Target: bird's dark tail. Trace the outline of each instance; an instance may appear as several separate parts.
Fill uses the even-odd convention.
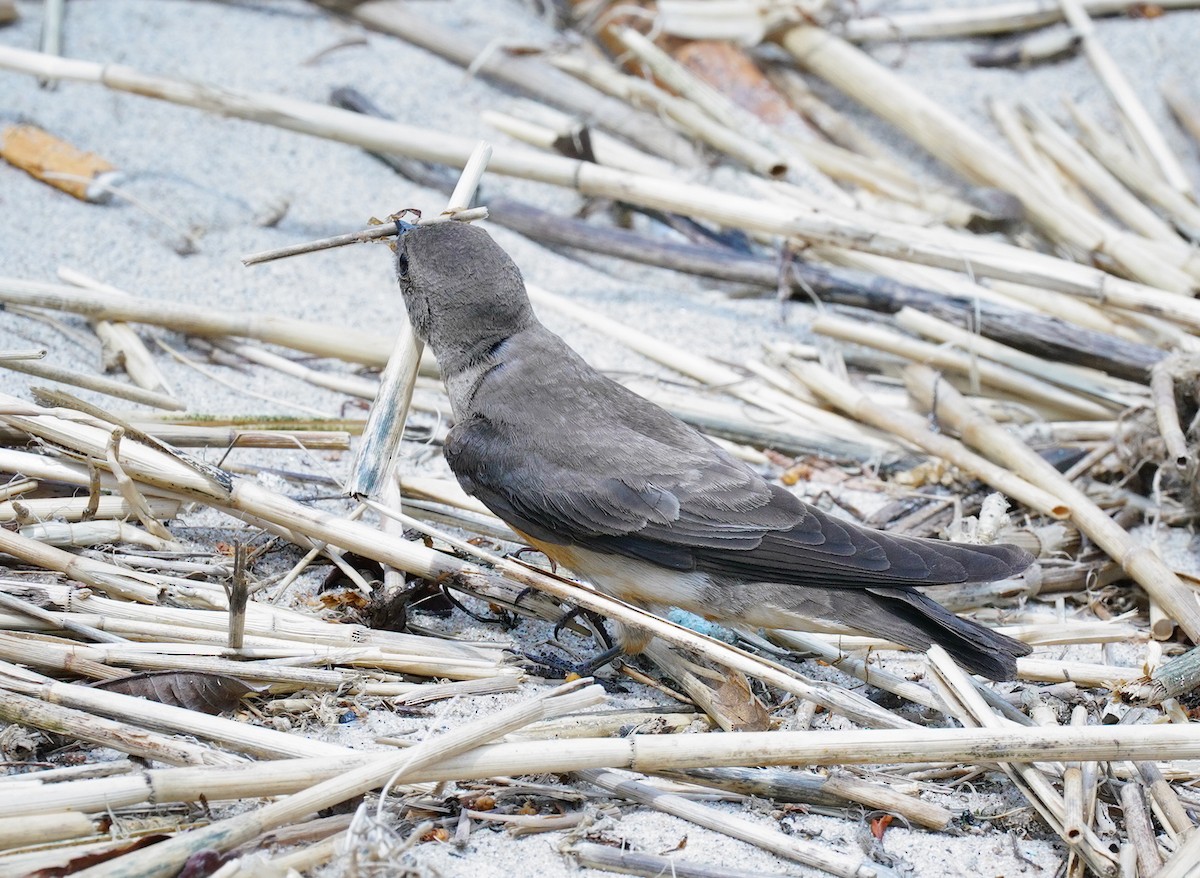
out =
[[[952,656],[969,670],[995,680],[1010,680],[1016,677],[1016,659],[1032,652],[1028,645],[952,613],[933,600],[918,592],[907,588],[869,588],[868,593],[894,617],[896,623],[892,630],[873,632],[915,649],[925,650],[933,643],[941,645]]]

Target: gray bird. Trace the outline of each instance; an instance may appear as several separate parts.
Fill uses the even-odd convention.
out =
[[[834,518],[766,480],[668,412],[597,372],[534,315],[518,267],[484,230],[461,222],[417,226],[401,235],[395,258],[399,283],[414,332],[430,346],[441,367],[455,419],[444,454],[460,484],[544,554],[604,592],[660,613],[672,605],[709,618],[777,628],[803,628],[813,622],[846,626],[922,651],[937,642],[972,671],[999,680],[1014,678],[1016,657],[1029,654],[1029,646],[951,613],[911,586],[1000,580],[1023,571],[1033,560],[1029,553],[1010,545],[978,546],[891,535]],[[618,631],[619,645],[634,654],[646,645],[645,635],[626,627]]]

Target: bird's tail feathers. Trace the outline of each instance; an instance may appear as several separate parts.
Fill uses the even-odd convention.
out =
[[[933,643],[939,644],[968,670],[994,680],[1010,680],[1016,677],[1016,659],[1032,652],[1028,645],[950,612],[935,601],[916,591],[904,588],[870,588],[869,593],[896,617],[897,624],[890,630],[873,632],[912,648],[925,650]]]

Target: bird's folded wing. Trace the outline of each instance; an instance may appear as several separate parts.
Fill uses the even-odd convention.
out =
[[[853,587],[983,581],[1007,577],[1027,566],[1030,556],[1011,546],[979,547],[893,536],[833,518],[765,480],[699,436],[681,439],[684,448],[639,448],[639,436],[632,434],[615,443],[610,436],[594,448],[589,437],[580,436],[574,444],[532,442],[506,434],[503,427],[481,417],[455,425],[445,452],[462,486],[515,528],[539,540],[628,556],[680,570],[697,570],[744,579],[796,584]]]

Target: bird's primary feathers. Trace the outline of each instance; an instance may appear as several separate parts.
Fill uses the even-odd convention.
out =
[[[844,624],[921,650],[938,642],[972,670],[996,679],[1013,678],[1016,657],[1030,652],[1027,646],[949,612],[911,586],[998,580],[1021,572],[1033,559],[1014,546],[974,546],[890,535],[833,518],[765,479],[669,413],[594,370],[533,315],[519,270],[482,228],[451,222],[417,227],[401,236],[397,254],[399,281],[414,329],[431,347],[442,368],[455,419],[444,453],[461,486],[540,548],[608,593],[651,606],[679,606],[708,617],[771,627],[799,627],[805,619]]]

